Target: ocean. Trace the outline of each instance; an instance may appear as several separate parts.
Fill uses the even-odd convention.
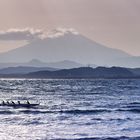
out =
[[[107,79],[100,79],[90,80],[86,79],[76,80],[57,80],[51,79],[47,80],[31,79],[0,79],[0,101],[14,101],[15,103],[20,100],[23,104],[27,99],[32,103],[40,103],[40,105],[36,107],[32,108],[17,108],[2,106],[0,106],[0,140],[27,140],[70,139],[75,139],[82,140],[86,139],[105,140],[140,140],[140,80],[131,79],[119,79],[115,80]]]

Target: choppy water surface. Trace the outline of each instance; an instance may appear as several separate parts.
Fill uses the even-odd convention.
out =
[[[133,140],[134,139],[140,140],[140,80],[22,80],[12,80],[0,79],[0,100],[11,100],[23,102],[28,99],[33,103],[40,102],[41,104],[38,108],[29,108],[31,109],[24,108],[0,107],[0,139],[5,140],[9,139],[26,140],[32,140],[39,139],[37,140],[54,139],[86,139],[84,138],[105,139],[112,138],[125,140],[129,139]]]

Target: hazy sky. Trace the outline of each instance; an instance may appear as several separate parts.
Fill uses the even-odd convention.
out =
[[[23,29],[28,27],[31,28],[44,30],[46,32],[50,30],[58,27],[73,28],[82,34],[92,39],[109,47],[121,49],[131,54],[136,55],[140,55],[140,0],[0,0],[0,31],[7,31],[12,28],[19,29]],[[2,41],[0,37],[0,52],[6,51],[13,48],[18,47],[22,44],[25,44],[25,41],[13,40],[3,40]]]

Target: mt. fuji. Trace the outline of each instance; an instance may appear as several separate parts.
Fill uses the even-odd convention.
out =
[[[120,50],[111,48],[105,46],[95,42],[73,31],[61,32],[56,30],[54,35],[52,34],[48,35],[48,38],[36,39],[21,47],[16,49],[11,50],[5,53],[1,53],[0,56],[0,63],[13,62],[19,63],[20,62],[27,62],[33,59],[37,59],[44,62],[54,62],[67,60],[71,61],[75,61],[82,64],[93,64],[103,66],[117,66],[134,67],[138,67],[140,63],[140,58],[138,57],[136,58]]]

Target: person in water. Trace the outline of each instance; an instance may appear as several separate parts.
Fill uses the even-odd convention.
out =
[[[11,100],[12,104],[16,104],[12,101]]]
[[[8,100],[7,102],[8,106],[10,104]]]
[[[27,99],[27,104],[31,104],[30,103]]]
[[[20,101],[18,101],[18,104],[20,104]]]
[[[2,104],[5,105],[5,103],[6,102],[2,101]]]

